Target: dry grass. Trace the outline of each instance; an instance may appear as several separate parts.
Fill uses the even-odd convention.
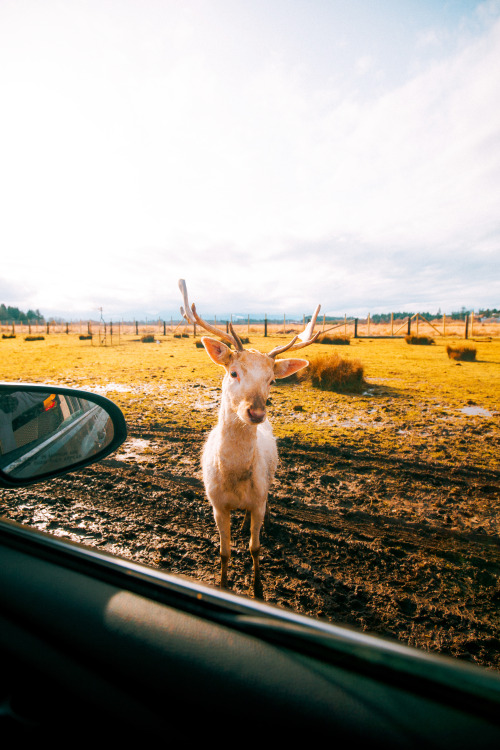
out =
[[[317,338],[317,343],[323,344],[334,345],[350,345],[350,337],[343,335],[328,334],[324,334]]]
[[[475,346],[467,344],[457,344],[453,345],[447,345],[447,353],[449,358],[454,360],[461,361],[475,361],[476,359],[477,350]]]
[[[365,385],[363,364],[357,359],[343,359],[337,352],[316,355],[310,358],[309,367],[297,373],[297,381],[309,380],[314,387],[323,390],[341,392],[359,392]]]
[[[432,337],[423,335],[417,335],[411,334],[405,336],[405,340],[407,344],[414,345],[431,345],[435,343],[434,339]]]

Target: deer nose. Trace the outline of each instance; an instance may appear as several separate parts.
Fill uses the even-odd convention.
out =
[[[261,408],[248,408],[248,414],[251,421],[256,424],[260,423],[264,421],[266,417],[266,413],[265,409]]]

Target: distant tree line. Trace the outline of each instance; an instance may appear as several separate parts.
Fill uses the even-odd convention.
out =
[[[44,318],[38,309],[34,311],[30,309],[26,312],[21,311],[18,307],[6,306],[3,302],[0,306],[0,321],[7,322],[12,322],[26,324],[31,321],[38,320],[44,323]]]
[[[478,316],[487,318],[496,317],[500,316],[500,310],[493,308],[494,309],[486,308],[488,309],[481,310],[478,312]]]

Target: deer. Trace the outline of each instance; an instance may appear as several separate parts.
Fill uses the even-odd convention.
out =
[[[206,352],[213,362],[225,370],[217,424],[210,432],[203,447],[201,459],[203,481],[207,497],[212,507],[220,541],[220,588],[228,589],[228,565],[231,554],[231,534],[230,519],[232,510],[245,510],[245,519],[250,518],[250,536],[249,547],[253,562],[253,596],[263,600],[263,589],[260,570],[260,534],[266,514],[269,490],[277,469],[278,455],[276,440],[267,416],[266,406],[272,384],[278,379],[284,378],[308,366],[308,359],[277,359],[277,355],[306,347],[315,342],[320,333],[313,334],[320,304],[302,333],[293,337],[287,344],[276,347],[267,353],[244,347],[232,324],[225,331],[205,321],[198,315],[195,304],[189,305],[186,282],[181,278],[178,283],[185,304],[180,309],[183,318],[189,323],[198,326],[217,337],[202,336],[201,340]]]

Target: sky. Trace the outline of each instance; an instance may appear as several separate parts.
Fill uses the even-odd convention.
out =
[[[500,307],[500,1],[378,0],[26,0],[0,0],[0,303],[73,320],[101,315],[108,320],[177,316],[181,300],[176,280],[183,277],[201,315],[308,315],[320,302],[323,314],[352,316],[394,311],[431,312]]]

